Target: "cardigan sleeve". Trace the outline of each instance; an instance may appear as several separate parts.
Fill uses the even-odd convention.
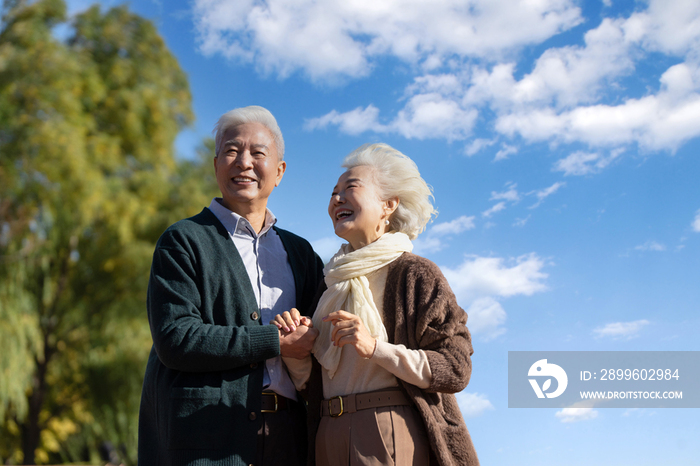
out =
[[[432,261],[411,254],[408,266],[403,272],[402,285],[395,290],[401,290],[401,294],[394,299],[397,306],[397,319],[395,343],[406,343],[408,347],[421,349],[426,353],[432,378],[427,392],[455,393],[464,389],[468,384],[471,374],[471,356],[473,352],[470,334],[466,326],[467,314],[458,304],[455,296],[442,272]],[[406,322],[407,334],[402,337],[399,324],[402,320]],[[394,278],[389,276],[387,286]]]
[[[155,349],[161,362],[171,369],[190,372],[201,372],[230,370],[274,357],[279,354],[279,333],[274,325],[218,325],[205,321],[202,312],[201,277],[197,276],[194,257],[175,245],[166,243],[158,246],[154,254],[148,292],[148,315]]]

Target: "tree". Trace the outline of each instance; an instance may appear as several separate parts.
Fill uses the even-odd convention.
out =
[[[153,246],[160,233],[173,221],[196,212],[211,196],[204,170],[212,161],[177,161],[172,152],[177,131],[193,120],[187,78],[151,23],[121,7],[103,13],[96,5],[74,19],[72,37],[62,42],[52,34],[57,25],[67,23],[64,0],[4,0],[0,28],[0,339],[4,343],[0,361],[0,460],[34,462],[96,460],[98,442],[106,440],[125,445],[124,457],[134,463],[138,401],[150,340],[145,313],[145,291]]]

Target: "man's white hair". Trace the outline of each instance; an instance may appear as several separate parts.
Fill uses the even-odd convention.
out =
[[[228,129],[242,124],[256,122],[261,124],[267,128],[272,134],[276,147],[279,161],[283,160],[284,150],[284,142],[282,133],[273,115],[265,108],[258,106],[248,106],[234,109],[222,115],[216,124],[212,132],[215,134],[215,150],[217,157],[222,145],[224,135]]]

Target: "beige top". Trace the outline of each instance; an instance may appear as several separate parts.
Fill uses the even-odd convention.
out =
[[[327,371],[322,370],[324,398],[355,393],[359,393],[399,386],[398,378],[423,389],[430,387],[431,372],[427,356],[423,350],[411,350],[402,345],[395,345],[387,342],[377,341],[374,355],[369,359],[360,358],[352,345],[347,345],[342,348],[340,363],[332,380],[328,376]],[[307,358],[302,360],[290,358],[282,358],[297,389],[300,390],[304,388],[311,372],[311,355]],[[383,300],[388,268],[386,266],[367,275],[372,296],[379,313],[383,318]]]

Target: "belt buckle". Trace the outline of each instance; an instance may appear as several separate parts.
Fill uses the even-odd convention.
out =
[[[344,413],[342,396],[334,396],[336,397],[331,397],[328,401],[328,403],[329,413],[330,417],[339,417]],[[340,408],[340,412],[337,414],[333,414],[332,409],[332,401],[336,398],[339,400]]]
[[[276,392],[263,392],[262,396],[274,396],[274,401],[275,401],[274,405],[274,409],[272,410],[261,409],[262,414],[263,413],[276,413],[278,410],[278,397]]]

